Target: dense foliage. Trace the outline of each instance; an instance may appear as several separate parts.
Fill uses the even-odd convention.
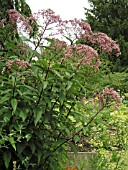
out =
[[[13,26],[12,26],[8,24],[9,18],[8,11],[10,9],[16,9],[22,15],[26,17],[28,17],[33,14],[31,14],[31,10],[29,6],[28,5],[25,0],[6,0],[4,1],[0,0],[0,21],[1,19],[0,26],[0,42],[1,50],[6,53],[7,51],[11,51],[13,49],[8,46],[11,46],[11,44],[15,44],[19,43],[16,41],[21,41],[21,40],[17,31],[17,25],[14,21]],[[33,27],[33,31],[31,32],[31,36],[33,36],[37,29],[36,23],[35,21],[31,22],[31,20],[28,22],[30,22],[29,24]],[[6,33],[10,35],[8,37],[6,34]],[[6,23],[7,25],[5,28]]]
[[[73,162],[69,163],[69,167],[78,167],[78,170],[90,169],[93,170],[105,170],[105,169],[109,170],[113,170],[117,169],[122,170],[126,170],[128,165],[127,158],[128,137],[127,133],[128,129],[128,108],[126,104],[122,104],[118,109],[119,110],[113,110],[112,107],[105,108],[95,119],[89,126],[82,131],[80,135],[79,134],[80,139],[76,144],[77,149],[80,151],[80,154],[76,155],[74,160],[71,156],[73,160]],[[99,101],[97,97],[93,97],[95,98],[89,100],[85,100],[85,107],[77,106],[77,109],[83,112],[84,116],[88,119],[92,116],[99,106]],[[81,152],[85,152],[82,154],[85,156],[82,156]],[[84,157],[88,157],[85,160]]]
[[[89,2],[91,7],[90,9],[86,9],[85,13],[87,21],[91,26],[94,31],[98,32],[100,31],[105,33],[118,42],[120,46],[121,50],[121,55],[117,58],[116,58],[112,56],[108,56],[106,59],[108,58],[112,63],[113,65],[111,69],[113,71],[125,71],[123,70],[127,69],[128,63],[128,39],[128,35],[127,37],[128,31],[128,0],[102,0],[104,1],[96,0],[91,0],[87,1]]]
[[[0,20],[4,19],[6,17],[7,19],[8,13],[7,15],[7,10],[11,9],[15,9],[21,13],[22,15],[29,16],[31,14],[31,10],[29,6],[28,5],[25,0],[6,0],[4,1],[0,0],[0,5],[1,3],[0,9],[1,13],[0,18]]]
[[[117,57],[120,52],[119,46],[110,38],[105,34],[100,33],[95,36],[89,24],[76,19],[68,21],[64,21],[51,10],[42,10],[37,14],[25,17],[14,9],[8,10],[9,21],[5,20],[0,22],[1,28],[1,34],[0,41],[3,42],[4,46],[1,44],[0,51],[0,92],[1,96],[0,101],[0,169],[4,170],[5,169],[48,170],[56,170],[65,169],[64,164],[67,160],[67,153],[69,146],[75,151],[73,143],[77,143],[82,132],[86,133],[87,129],[94,120],[103,110],[111,105],[113,109],[117,109],[121,105],[122,101],[118,93],[112,88],[102,85],[100,88],[100,60],[104,54],[113,54]],[[82,110],[79,108],[85,108],[85,101],[84,97],[88,98],[96,96],[99,103],[90,115],[90,117],[84,115]],[[35,22],[36,19],[38,26],[38,31],[31,38],[31,33],[34,29],[31,24]],[[78,39],[85,36],[86,34],[88,38],[87,44],[80,44]],[[9,29],[13,29],[13,40],[11,36],[11,32],[7,33]],[[106,42],[102,45],[100,39],[100,38]],[[15,36],[17,33],[17,29],[20,39]],[[6,40],[2,40],[6,34]],[[90,113],[88,109],[87,111],[88,115]]]

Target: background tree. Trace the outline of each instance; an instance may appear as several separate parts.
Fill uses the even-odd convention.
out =
[[[27,17],[31,14],[31,10],[29,6],[25,1],[26,0],[6,0],[4,1],[0,0],[0,5],[1,3],[0,8],[0,13],[1,11],[0,19],[6,18],[8,14],[7,15],[7,10],[11,9],[15,9],[23,15],[27,16]]]
[[[21,16],[26,17],[30,17],[32,14],[32,12],[29,6],[26,2],[25,0],[6,0],[4,1],[0,0],[0,34],[0,57],[5,57],[9,50],[13,55],[15,54],[14,49],[12,51],[12,44],[15,44],[22,43],[22,41],[19,35],[19,33],[17,29],[17,22],[13,23],[13,27],[9,19],[8,10],[17,10],[19,12],[19,16],[21,13]],[[29,23],[32,28],[30,35],[31,37],[34,36],[34,32],[38,31],[37,30],[37,25],[35,20],[31,21],[30,19],[29,22]],[[0,65],[0,69],[1,71],[1,67]],[[11,12],[14,13],[14,11]]]
[[[86,18],[88,22],[91,26],[93,31],[99,32],[100,31],[105,33],[108,35],[120,45],[121,51],[121,55],[117,58],[113,56],[110,56],[108,57],[109,59],[114,65],[112,70],[115,71],[122,71],[126,69],[128,65],[128,41],[128,16],[128,0],[101,0],[103,1],[97,0],[88,0],[89,3],[91,7],[91,9],[89,9],[85,8],[85,12]]]

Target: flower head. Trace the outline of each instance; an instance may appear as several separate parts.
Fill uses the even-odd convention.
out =
[[[26,68],[29,68],[30,66],[30,64],[26,61],[18,59],[14,60],[7,60],[6,63],[6,67],[10,69],[11,69],[15,64],[17,68],[22,70]]]
[[[68,46],[65,54],[65,58],[63,58],[63,60],[67,60],[73,58],[71,59],[76,59],[77,61],[77,65],[81,64],[85,64],[87,66],[91,66],[95,68],[95,71],[97,71],[99,67],[100,63],[100,60],[98,58],[98,54],[96,50],[95,50],[91,47],[87,45],[82,44],[78,44],[74,46]]]
[[[100,101],[104,102],[104,104],[106,104],[110,101],[115,101],[116,102],[116,106],[119,106],[122,102],[122,100],[117,92],[112,88],[106,88],[104,89],[102,94],[98,94],[100,95],[98,97]]]
[[[90,34],[82,35],[82,40],[90,44],[90,43],[93,44],[97,44],[99,47],[101,51],[101,52],[112,53],[113,53],[118,56],[120,52],[120,49],[118,44],[116,44],[116,42],[109,37],[104,33],[98,32],[99,33],[94,33]]]
[[[32,17],[30,17],[26,18],[21,15],[17,10],[13,9],[10,9],[8,10],[9,18],[10,23],[15,24],[16,27],[18,22],[19,23],[20,23],[18,26],[20,30],[24,30],[27,31],[25,30],[31,31],[32,29],[32,28],[29,23],[30,20],[32,20]]]

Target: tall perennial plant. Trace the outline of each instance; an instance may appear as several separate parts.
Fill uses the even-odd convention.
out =
[[[17,169],[50,170],[64,169],[64,163],[67,159],[67,146],[72,140],[76,141],[77,137],[81,131],[89,125],[105,106],[106,108],[109,101],[108,99],[105,103],[106,95],[119,104],[121,103],[121,100],[116,92],[112,89],[104,89],[102,96],[100,91],[99,94],[99,99],[101,100],[102,106],[97,111],[95,115],[89,120],[84,119],[83,114],[77,110],[76,111],[77,104],[81,104],[81,96],[85,96],[88,94],[93,94],[95,87],[90,88],[95,79],[100,66],[100,56],[102,52],[119,54],[119,46],[105,34],[97,33],[93,33],[89,24],[76,19],[68,21],[64,21],[50,9],[45,10],[41,10],[38,14],[34,14],[27,18],[18,13],[15,9],[8,10],[9,17],[9,21],[5,26],[2,20],[0,23],[2,36],[6,35],[5,42],[0,47],[1,51],[0,56],[1,63],[0,70],[0,92],[1,96],[0,101],[0,169],[13,169],[15,166]],[[83,36],[91,37],[89,39],[92,44],[96,42],[101,50],[100,52],[88,45],[78,43],[79,38]],[[7,30],[12,27],[16,28],[21,36],[22,41],[17,40],[15,36],[13,40],[8,37]],[[35,22],[36,19],[38,27],[38,32],[32,36],[33,29],[30,25],[30,23]],[[75,148],[72,144],[71,148]],[[76,121],[71,121],[71,118]],[[4,21],[6,23],[6,17]],[[86,82],[88,82],[88,88]]]

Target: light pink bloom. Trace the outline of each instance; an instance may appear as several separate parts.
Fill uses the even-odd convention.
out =
[[[116,44],[116,42],[109,37],[104,33],[98,32],[99,33],[94,33],[90,34],[82,35],[82,40],[86,42],[86,43],[97,44],[99,47],[101,51],[101,52],[112,53],[113,53],[118,56],[120,53],[120,49],[118,44]]]
[[[104,89],[102,94],[98,94],[100,95],[98,96],[100,101],[106,102],[104,103],[107,104],[105,103],[111,101],[115,101],[116,102],[116,106],[119,106],[122,102],[122,100],[117,92],[112,88],[106,88]]]
[[[6,63],[6,67],[10,69],[13,67],[13,63],[15,65],[16,63],[16,65],[19,69],[23,69],[31,67],[30,66],[30,64],[26,61],[18,59],[14,60],[7,60]]]
[[[14,60],[7,60],[6,63],[6,67],[10,69],[11,69],[11,68],[13,64]]]

